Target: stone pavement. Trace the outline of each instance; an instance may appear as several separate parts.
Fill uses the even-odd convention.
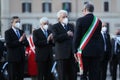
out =
[[[108,75],[106,80],[112,80],[110,75]],[[30,78],[26,78],[23,80],[33,80]],[[119,76],[118,75],[117,80],[120,80]],[[79,76],[77,79],[78,80],[80,80]]]
[[[109,69],[107,72],[107,79],[105,80],[112,80],[110,74]],[[120,76],[119,73],[120,73],[118,69],[117,72],[117,80],[120,80]],[[33,80],[30,78],[26,78],[23,80]],[[80,80],[80,77],[78,76],[77,80]]]

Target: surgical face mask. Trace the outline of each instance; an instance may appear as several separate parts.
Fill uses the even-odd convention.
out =
[[[48,29],[48,25],[44,25],[43,27],[46,31]]]
[[[20,29],[20,25],[21,26],[19,22],[18,21],[15,25],[15,29],[16,28]]]
[[[102,27],[102,31],[105,32],[107,31],[107,28],[106,27]]]
[[[65,24],[68,24],[68,18],[64,18],[62,22]]]

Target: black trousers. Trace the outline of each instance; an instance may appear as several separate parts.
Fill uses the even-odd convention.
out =
[[[110,60],[110,54],[106,52],[105,52],[101,60],[101,80],[106,80],[107,69],[109,60]]]
[[[117,74],[117,68],[119,64],[119,69],[118,69],[120,73],[120,57],[118,57],[118,55],[113,54],[111,62],[111,68],[112,80],[116,80]],[[120,74],[119,73],[119,75],[120,75]]]
[[[50,61],[41,61],[37,62],[38,68],[38,78],[37,76],[38,80],[53,80],[53,77],[51,72],[52,66],[52,60],[48,60]]]
[[[24,62],[8,62],[8,70],[9,80],[23,80],[24,76]]]
[[[100,80],[100,63],[101,57],[93,57],[83,56],[82,58],[83,62],[83,66],[84,72],[83,70],[83,75],[81,75],[81,79],[79,80]]]
[[[70,59],[67,59],[57,60],[57,63],[58,75],[59,80],[77,80],[77,64],[75,62],[74,58]]]

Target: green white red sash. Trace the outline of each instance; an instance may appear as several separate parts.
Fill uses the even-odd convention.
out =
[[[28,40],[30,47],[30,48],[33,52],[34,54],[35,52],[35,46],[33,42],[32,36],[31,35],[28,39]]]
[[[94,18],[91,25],[90,26],[87,31],[84,35],[81,40],[80,45],[78,48],[77,56],[79,61],[79,65],[80,75],[84,74],[83,73],[83,69],[82,56],[82,51],[85,47],[91,38],[95,31],[99,23],[99,19],[98,18],[94,16]]]

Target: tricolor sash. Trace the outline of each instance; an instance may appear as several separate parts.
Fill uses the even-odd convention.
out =
[[[32,37],[31,35],[28,39],[29,44],[31,49],[33,52],[34,54],[35,52],[35,46],[32,39]]]
[[[81,40],[80,45],[78,48],[77,56],[79,61],[78,60],[79,65],[80,75],[84,74],[83,73],[83,69],[82,56],[82,51],[90,40],[96,29],[99,23],[99,19],[98,18],[94,16],[94,18],[91,25],[90,26],[87,31],[84,35]]]

